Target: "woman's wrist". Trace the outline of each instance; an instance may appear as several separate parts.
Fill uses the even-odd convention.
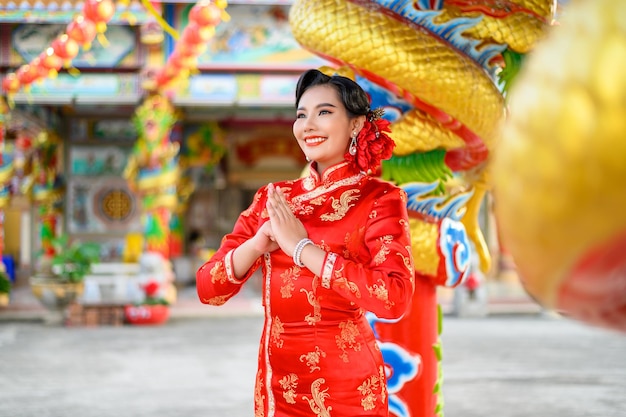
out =
[[[234,249],[232,254],[233,270],[233,275],[238,279],[244,276],[249,269],[259,257],[264,254],[257,249],[252,237]]]
[[[292,257],[295,264],[300,267],[305,267],[305,264],[303,263],[301,258],[304,247],[310,244],[314,245],[313,241],[307,237],[300,240],[296,245],[294,249]]]

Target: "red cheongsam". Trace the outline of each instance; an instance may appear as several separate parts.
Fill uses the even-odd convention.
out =
[[[241,214],[231,234],[224,236],[219,251],[197,271],[197,289],[200,300],[206,304],[221,305],[238,292],[243,284],[258,267],[262,267],[265,320],[260,343],[255,391],[255,417],[278,417],[323,416],[327,417],[388,416],[388,395],[386,385],[386,371],[381,352],[365,316],[367,310],[382,318],[398,318],[407,311],[414,289],[414,273],[405,192],[392,184],[353,170],[345,161],[326,170],[321,177],[312,167],[307,177],[275,184],[285,193],[293,212],[303,223],[311,240],[327,253],[321,278],[304,267],[299,267],[279,249],[260,257],[240,281],[233,276],[232,253],[240,244],[253,236],[261,224],[268,220],[266,206],[267,190],[264,186],[256,194],[250,207]]]

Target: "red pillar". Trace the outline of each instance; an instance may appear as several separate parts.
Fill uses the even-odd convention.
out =
[[[437,300],[436,288],[431,279],[416,275],[415,282],[416,286],[411,309],[401,320],[393,322],[372,317],[373,325],[387,366],[388,378],[390,416],[403,417],[432,417],[441,413],[442,407],[440,400],[441,384],[439,384],[440,352],[439,336],[441,320]]]

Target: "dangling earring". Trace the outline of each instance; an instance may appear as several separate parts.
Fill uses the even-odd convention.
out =
[[[352,156],[356,155],[357,151],[357,138],[356,140],[357,134],[354,130],[351,138],[351,142],[349,148],[349,152]]]
[[[310,157],[305,155],[306,161],[309,162],[311,161]]]

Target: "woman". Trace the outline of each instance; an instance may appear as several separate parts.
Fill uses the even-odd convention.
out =
[[[304,178],[268,185],[257,192],[250,207],[241,214],[232,233],[225,236],[218,251],[197,273],[197,291],[203,304],[221,305],[234,295],[257,268],[262,267],[265,322],[261,338],[254,399],[256,417],[331,416],[335,417],[388,416],[386,377],[382,355],[364,313],[369,310],[381,318],[398,318],[407,310],[413,291],[413,269],[405,193],[400,189],[366,173],[379,170],[381,159],[390,158],[394,143],[386,134],[389,122],[378,118],[379,113],[370,111],[367,94],[350,78],[326,75],[316,70],[309,70],[300,77],[296,89],[296,119],[293,126],[294,135],[310,163],[308,175]]]

